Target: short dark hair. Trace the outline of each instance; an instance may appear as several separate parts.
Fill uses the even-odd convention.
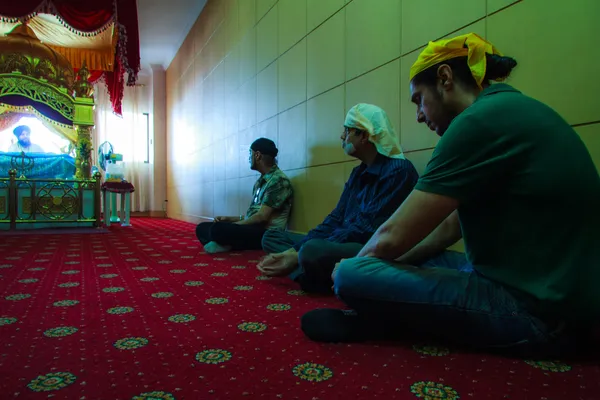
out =
[[[277,157],[278,151],[277,147],[273,141],[267,138],[259,138],[254,141],[250,146],[251,150],[255,151],[259,151],[262,155],[268,155],[274,158]]]
[[[27,131],[30,133],[31,133],[31,129],[26,125],[19,125],[21,126],[17,126],[13,131],[13,134],[18,137],[24,132],[22,131]]]
[[[412,79],[412,83],[416,85],[421,85],[432,86],[436,84],[437,78],[437,73],[439,66],[446,64],[450,67],[457,81],[470,88],[477,88],[477,84],[468,65],[467,56],[462,56],[439,63],[419,73]],[[517,65],[517,61],[510,57],[488,54],[486,54],[486,74],[482,84],[488,84],[492,80],[507,78],[511,72]]]

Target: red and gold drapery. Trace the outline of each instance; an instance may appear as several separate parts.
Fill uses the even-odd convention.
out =
[[[120,115],[124,85],[135,85],[140,67],[139,36],[136,0],[19,0],[0,3],[0,22],[6,24],[29,21],[39,14],[49,14],[55,16],[65,29],[83,38],[101,35],[109,28],[113,29],[114,46],[102,49],[80,48],[61,47],[62,43],[55,46],[45,40],[46,44],[50,45],[69,59],[76,71],[80,66],[83,60],[91,59],[90,55],[96,51],[95,61],[91,67],[92,79],[103,79],[107,86],[114,112]],[[106,50],[113,54],[112,62],[106,62]],[[127,72],[127,81],[124,80]]]

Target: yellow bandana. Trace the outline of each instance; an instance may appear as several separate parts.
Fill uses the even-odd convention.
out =
[[[458,36],[454,38],[441,40],[433,42],[429,42],[428,46],[422,51],[417,60],[410,69],[410,81],[419,73],[439,63],[455,58],[464,56],[468,56],[468,64],[476,83],[480,86],[484,79],[486,72],[486,54],[502,55],[493,45],[474,33]]]

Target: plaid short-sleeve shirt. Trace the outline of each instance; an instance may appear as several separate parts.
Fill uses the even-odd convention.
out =
[[[263,205],[273,208],[275,213],[268,227],[270,229],[285,229],[287,225],[291,209],[293,197],[293,189],[289,179],[277,166],[273,166],[269,172],[259,177],[254,185],[252,193],[252,201],[246,215],[246,219],[257,213]]]

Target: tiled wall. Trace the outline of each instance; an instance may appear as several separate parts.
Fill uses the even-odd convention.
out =
[[[339,136],[346,110],[357,102],[370,102],[385,108],[399,133],[406,154],[422,173],[436,143],[436,135],[415,122],[415,106],[410,103],[408,89],[408,70],[428,40],[470,32],[475,32],[491,41],[505,54],[515,57],[519,65],[509,83],[552,106],[577,128],[600,167],[600,80],[597,75],[600,57],[596,42],[600,34],[600,2],[593,0],[554,1],[532,0],[210,0],[167,71],[168,151],[168,212],[171,217],[193,221],[216,215],[238,215],[246,211],[255,177],[248,167],[248,147],[253,140],[262,136],[272,138],[280,148],[279,164],[292,180],[296,191],[292,228],[303,232],[316,225],[334,206],[355,162],[341,152]]]

